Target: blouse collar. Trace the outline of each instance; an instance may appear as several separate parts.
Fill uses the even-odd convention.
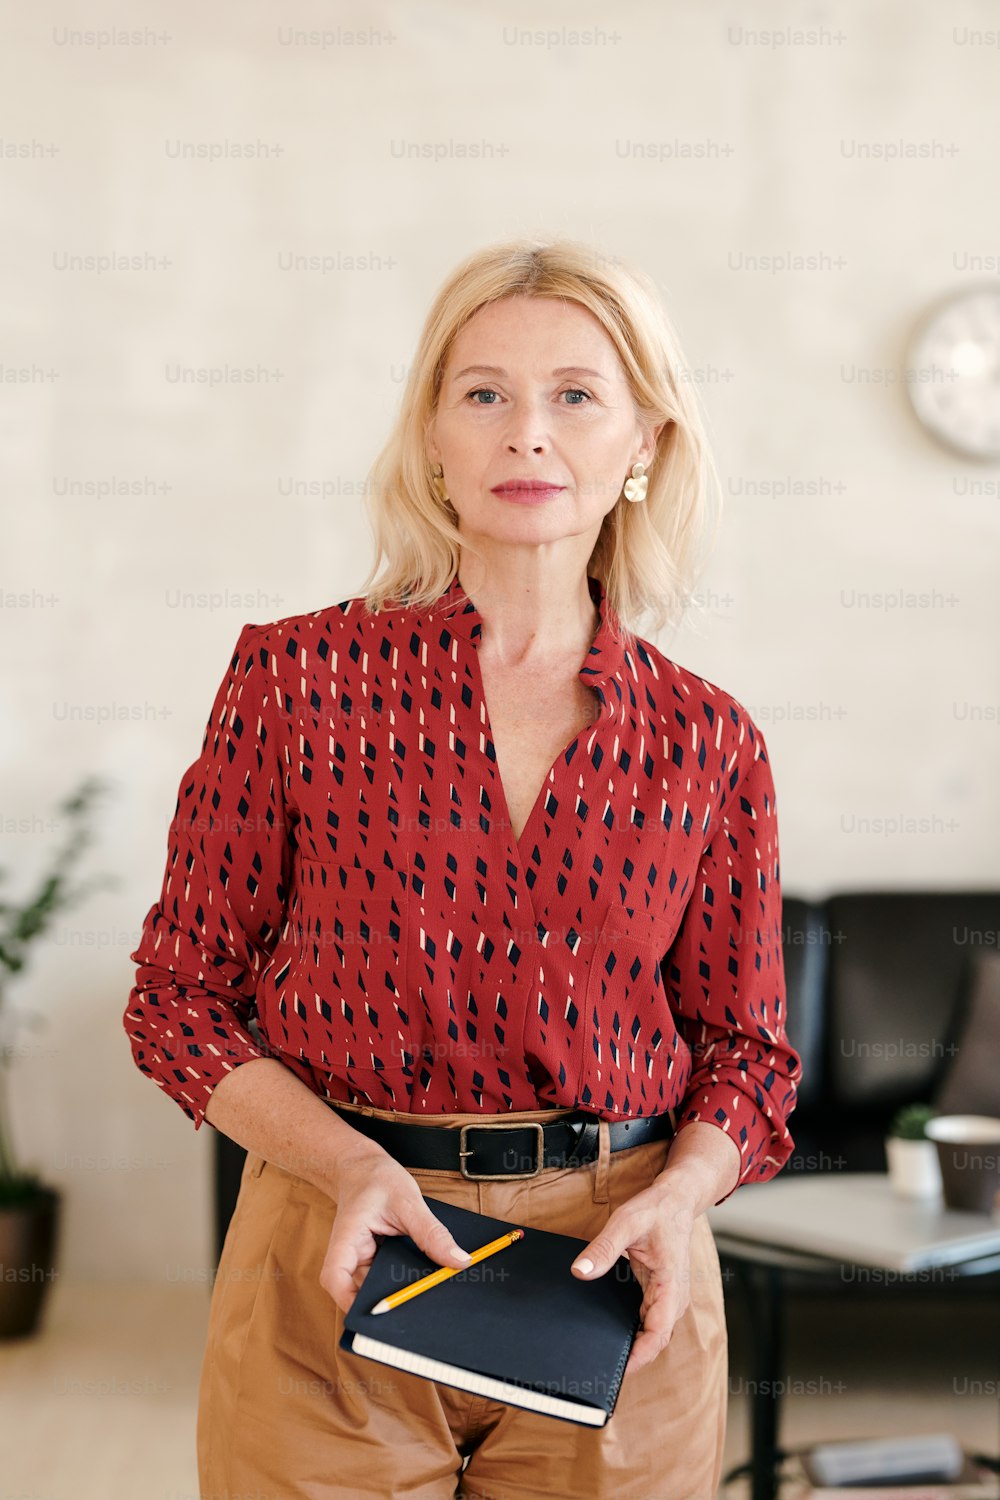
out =
[[[599,612],[599,622],[588,654],[579,672],[580,679],[596,690],[602,703],[602,719],[616,721],[620,726],[625,723],[629,694],[628,681],[635,677],[632,660],[621,639],[619,622],[600,579],[588,573],[588,582],[591,598]],[[450,635],[463,637],[478,647],[482,635],[483,619],[472,598],[465,596],[456,573],[432,608]]]

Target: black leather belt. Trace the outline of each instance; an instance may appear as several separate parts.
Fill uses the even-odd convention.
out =
[[[582,1165],[597,1159],[599,1148],[599,1117],[586,1114],[566,1115],[551,1123],[491,1121],[481,1124],[467,1123],[459,1127],[434,1127],[431,1122],[413,1123],[409,1119],[387,1120],[350,1110],[339,1113],[351,1126],[373,1139],[404,1167],[457,1171],[468,1180],[529,1178],[537,1175],[543,1168]],[[670,1114],[609,1122],[609,1143],[612,1153],[674,1134],[674,1126]],[[326,1100],[335,1109],[338,1101]]]

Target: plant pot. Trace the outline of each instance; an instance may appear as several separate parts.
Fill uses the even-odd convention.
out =
[[[59,1190],[43,1187],[28,1202],[15,1205],[0,1205],[0,1339],[28,1337],[37,1331],[48,1291],[56,1275],[55,1260],[57,1251],[62,1195]]]
[[[911,1199],[925,1199],[940,1196],[942,1192],[942,1181],[937,1149],[933,1141],[926,1139],[908,1139],[897,1136],[889,1136],[884,1140],[891,1188],[898,1196]]]

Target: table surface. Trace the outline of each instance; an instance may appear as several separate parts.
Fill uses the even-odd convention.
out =
[[[914,1200],[900,1198],[891,1191],[887,1173],[823,1173],[780,1176],[764,1184],[744,1184],[724,1203],[708,1209],[708,1219],[717,1239],[821,1257],[911,1273],[936,1266],[957,1265],[1000,1254],[1000,1214],[962,1212],[944,1207],[942,1199]]]

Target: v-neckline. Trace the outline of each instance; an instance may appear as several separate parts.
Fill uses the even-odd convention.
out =
[[[456,572],[434,606],[449,633],[467,638],[476,654],[475,669],[483,718],[482,727],[493,753],[491,762],[495,805],[491,828],[499,815],[504,820],[504,842],[508,859],[513,859],[529,902],[531,893],[526,880],[531,844],[554,770],[583,738],[608,726],[621,727],[626,715],[624,668],[629,665],[617,616],[610,605],[603,582],[596,575],[588,574],[588,586],[599,615],[598,625],[577,676],[596,692],[600,708],[597,717],[571,737],[550,763],[518,839],[514,834],[513,823],[497,756],[484,680],[477,652],[482,635],[483,620],[471,596],[466,595]]]
[[[484,731],[493,753],[491,763],[496,797],[506,833],[508,848],[514,852],[521,875],[526,878],[531,850],[522,847],[532,833],[533,826],[546,797],[553,773],[582,738],[599,729],[603,718],[598,694],[598,714],[571,737],[549,764],[529,811],[519,836],[515,835],[508,797],[501,773],[494,733],[481,665],[477,652],[476,665],[480,697],[484,718]]]

